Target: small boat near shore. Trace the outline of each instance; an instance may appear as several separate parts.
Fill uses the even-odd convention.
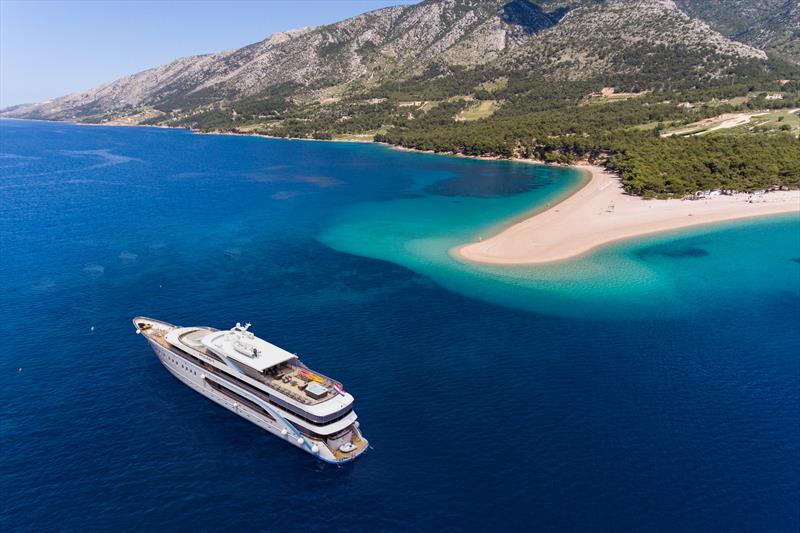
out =
[[[339,382],[309,369],[293,354],[257,337],[249,331],[250,323],[222,331],[208,327],[182,327],[145,317],[135,317],[133,321],[137,333],[143,335],[165,368],[187,386],[289,443],[329,463],[339,464],[351,461],[368,450],[368,442],[361,434],[353,405],[354,399]]]

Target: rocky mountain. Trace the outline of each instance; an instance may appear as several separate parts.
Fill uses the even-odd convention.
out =
[[[677,5],[686,13],[707,22],[711,27],[728,37],[770,52],[776,53],[796,63],[800,63],[800,3],[796,0],[676,0]]]
[[[718,75],[720,69],[735,62],[749,60],[766,60],[768,55],[764,51],[727,38],[713,30],[703,21],[689,17],[671,1],[633,0],[610,0],[606,2],[590,3],[568,12],[558,24],[545,30],[527,45],[509,53],[510,65],[522,59],[527,68],[542,69],[551,75],[575,79],[589,79],[604,72],[639,73],[657,64],[697,68],[694,74],[697,78]]]
[[[262,41],[238,50],[180,59],[168,64],[126,77],[109,84],[33,106],[21,106],[5,113],[56,119],[80,118],[92,116],[114,116],[140,111],[143,106],[156,106],[160,104],[162,108],[201,107],[213,102],[246,97],[273,88],[279,92],[287,89],[296,97],[321,94],[334,97],[345,84],[355,81],[365,84],[392,76],[401,77],[420,71],[430,62],[437,61],[452,65],[472,66],[493,60],[505,50],[516,46],[535,30],[555,24],[557,17],[524,0],[431,0],[415,5],[384,8],[331,25],[277,33]]]
[[[486,67],[507,71],[509,75],[539,73],[546,79],[586,80],[611,70],[635,77],[641,73],[646,82],[671,74],[699,79],[722,78],[738,64],[766,64],[767,55],[760,45],[789,50],[796,45],[797,2],[792,0],[784,11],[777,8],[781,0],[758,0],[765,5],[758,23],[743,30],[746,14],[729,21],[711,17],[715,3],[737,3],[733,0],[545,0],[427,0],[417,4],[385,8],[330,25],[282,32],[242,49],[180,59],[89,90],[41,103],[17,106],[3,111],[2,116],[61,120],[188,123],[198,114],[229,108],[235,116],[235,103],[255,98],[276,100],[275,107],[322,105],[369,91],[386,83],[414,79],[432,71],[467,72]],[[749,44],[734,39],[743,34]]]

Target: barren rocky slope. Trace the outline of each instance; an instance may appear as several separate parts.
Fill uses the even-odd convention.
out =
[[[428,0],[417,4],[380,9],[335,24],[280,33],[242,49],[181,59],[104,85],[40,104],[23,105],[3,110],[3,116],[98,122],[125,119],[133,123],[194,115],[252,97],[290,99],[294,106],[336,100],[388,81],[406,80],[432,67],[467,70],[489,64],[526,75],[536,71],[549,78],[586,79],[608,69],[634,75],[651,70],[654,61],[670,69],[669,57],[679,58],[676,64],[698,78],[719,76],[724,69],[741,62],[764,62],[768,56],[762,50],[728,38],[684,11],[699,12],[668,0]]]
[[[704,20],[713,28],[728,37],[760,48],[770,52],[774,52],[796,63],[800,63],[800,3],[796,0],[676,0],[677,5],[689,15]]]

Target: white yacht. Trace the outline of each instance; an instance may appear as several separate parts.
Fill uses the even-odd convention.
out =
[[[337,381],[313,371],[300,362],[297,356],[255,336],[249,330],[250,324],[238,324],[230,330],[222,331],[207,327],[181,327],[145,317],[133,318],[137,333],[144,335],[163,365],[178,379],[205,396],[266,430],[326,462],[338,464],[353,460],[367,450],[368,442],[362,437],[353,404],[354,399]]]

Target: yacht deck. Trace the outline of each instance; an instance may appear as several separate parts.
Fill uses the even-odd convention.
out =
[[[139,325],[141,333],[148,338],[154,340],[167,349],[173,349],[172,345],[167,341],[165,337],[168,331],[152,326],[148,324],[141,324]]]
[[[359,433],[354,431],[353,436],[351,442],[357,447],[349,452],[343,452],[337,448],[331,450],[335,456],[338,461],[349,459],[361,453],[368,443],[357,434]]]
[[[202,338],[211,333],[217,332],[217,329],[208,327],[198,328],[182,334],[177,338],[181,341],[180,342],[198,352],[211,358],[219,360],[218,356],[207,349],[202,342]]]
[[[297,401],[307,405],[314,405],[330,399],[338,394],[334,384],[333,380],[302,367],[291,365],[286,365],[277,369],[277,374],[265,376],[261,381],[270,387],[284,394]],[[326,389],[325,393],[318,397],[309,396],[305,389],[312,383],[317,383]]]
[[[323,376],[304,367],[288,363],[278,366],[266,375],[260,374],[256,375],[248,373],[248,377],[255,379],[272,389],[285,395],[304,405],[315,405],[335,397],[338,393],[335,387],[338,383],[328,377]],[[181,343],[194,350],[213,359],[221,361],[219,357],[204,346],[201,341],[206,335],[218,331],[213,328],[197,328],[181,334],[178,338]],[[176,348],[166,338],[168,331],[153,327],[144,327],[141,332],[167,349],[172,350]],[[317,383],[328,390],[325,393],[317,397],[310,396],[305,389],[312,383]]]

